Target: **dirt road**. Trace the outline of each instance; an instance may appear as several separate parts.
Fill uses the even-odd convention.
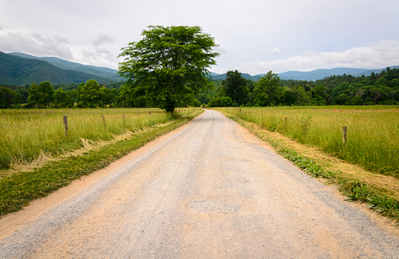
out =
[[[266,144],[249,134],[244,128],[214,111],[207,111],[201,116],[179,129],[138,150],[107,168],[58,191],[50,196],[34,202],[24,210],[0,219],[0,258],[223,258],[399,258],[399,239],[382,229],[365,213],[343,200],[332,187],[326,186],[308,176],[269,149]]]

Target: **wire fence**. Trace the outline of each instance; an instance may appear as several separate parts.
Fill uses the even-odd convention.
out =
[[[37,122],[34,124],[23,124],[7,126],[0,126],[0,129],[13,128],[30,127],[40,127],[44,125],[54,125],[60,123],[58,124],[62,125],[63,121],[57,122],[52,121],[54,122]],[[166,113],[162,111],[148,111],[150,112],[140,113],[141,112],[135,113],[130,113],[133,114],[137,114],[137,116],[143,115],[146,114],[147,116],[147,114],[151,116],[151,113]],[[125,114],[123,114],[123,119],[125,119]],[[101,117],[103,116],[105,115],[101,115]],[[62,117],[64,117],[63,115]]]
[[[347,144],[356,143],[371,147],[378,148],[378,149],[386,151],[386,152],[399,153],[399,150],[383,148],[383,147],[371,144],[369,142],[363,141],[358,141],[352,140],[351,136],[353,133],[361,135],[373,135],[382,136],[388,138],[390,138],[399,139],[399,136],[381,134],[372,132],[362,132],[350,130],[351,129],[345,126],[343,126],[347,129],[345,129],[345,133],[343,132],[344,137],[343,144]],[[240,109],[236,110],[238,114],[247,116],[247,112]],[[288,126],[287,123],[287,117],[284,117],[283,121],[285,121],[285,122],[284,128],[286,132]],[[251,112],[248,112],[249,115],[252,115]],[[262,117],[263,119],[263,115],[262,113]]]
[[[44,125],[54,125],[59,123],[60,125],[65,124],[65,121],[62,121],[58,122],[37,122],[34,124],[23,124],[7,126],[0,126],[0,129],[14,128],[29,127],[41,127]],[[157,114],[161,113],[166,114],[166,112],[164,111],[148,111],[150,112],[145,112],[129,113],[139,116],[144,115],[148,115],[150,116],[155,113]],[[48,113],[41,112],[39,113],[31,113],[34,114],[43,114],[47,115]],[[179,113],[183,111],[182,109],[177,109],[176,112]],[[123,119],[124,121],[126,119],[125,115],[127,114],[123,114]],[[99,115],[102,117],[105,115]],[[110,116],[114,116],[112,115],[107,115]],[[104,117],[103,120],[104,122]]]
[[[46,154],[57,154],[66,150],[74,150],[81,147],[83,142],[83,146],[88,141],[108,141],[116,139],[124,138],[132,134],[137,134],[146,129],[156,127],[165,127],[171,121],[188,116],[194,112],[195,113],[199,109],[176,109],[176,116],[172,116],[164,111],[149,110],[139,111],[135,110],[124,113],[102,113],[97,110],[86,113],[72,112],[64,116],[60,113],[50,116],[44,115],[12,118],[9,122],[0,115],[0,170],[7,167],[13,161],[29,161],[35,158],[42,152]]]

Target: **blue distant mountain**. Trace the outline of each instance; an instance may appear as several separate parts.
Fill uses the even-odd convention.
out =
[[[4,62],[0,68],[0,80],[3,84],[7,81],[10,85],[12,81],[19,84],[32,83],[28,81],[33,79],[37,80],[48,79],[52,78],[56,82],[63,83],[79,81],[89,78],[95,79],[101,82],[118,81],[124,80],[117,74],[117,70],[104,67],[99,67],[88,65],[84,65],[54,57],[38,57],[18,52],[12,53],[2,53],[1,57],[11,60],[20,66],[18,71],[10,71],[11,67],[7,66],[7,62]],[[289,80],[287,79],[314,81],[335,75],[344,75],[342,74],[352,75],[357,77],[363,75],[368,76],[373,72],[377,74],[387,68],[373,69],[345,68],[334,68],[332,69],[319,69],[305,72],[297,71],[290,71],[277,74],[282,79]],[[243,77],[250,80],[257,81],[267,73],[252,75],[246,73],[242,73]],[[209,78],[216,80],[226,80],[226,74],[221,74],[210,72]],[[40,62],[30,68],[27,59],[45,62],[53,66],[49,66]],[[19,60],[10,59],[10,56],[19,57]],[[391,66],[391,68],[399,68],[399,66]],[[25,65],[21,65],[23,61]],[[62,71],[57,69],[62,69]]]
[[[343,74],[351,75],[357,77],[363,75],[367,76],[374,72],[378,74],[379,73],[387,68],[376,69],[372,69],[346,68],[335,68],[331,69],[319,69],[312,71],[306,72],[294,71],[290,71],[278,74],[281,79],[289,79],[300,80],[315,81],[327,77],[335,75],[345,75]],[[396,68],[399,66],[394,66],[390,68]]]
[[[383,69],[377,69],[367,70],[353,76],[359,77],[357,76],[363,76],[361,75],[367,76],[371,75],[372,71],[373,72],[377,74],[379,74],[382,70],[386,70],[386,68],[381,68]],[[395,68],[399,68],[399,66],[390,66],[391,69]]]
[[[225,80],[227,74],[219,74],[211,72],[212,74],[211,76],[207,76],[210,78],[216,80]],[[259,80],[262,76],[261,75],[257,75],[253,76],[249,74],[245,73],[241,73],[241,74],[244,78],[249,79],[255,81]]]
[[[343,74],[351,75],[357,77],[362,75],[369,76],[373,72],[377,74],[386,69],[387,68],[375,69],[370,69],[348,68],[335,68],[331,69],[319,69],[311,71],[306,72],[296,71],[290,71],[281,73],[277,73],[281,79],[289,80],[287,79],[300,80],[315,81],[327,77],[335,75],[345,75]],[[259,80],[263,76],[267,74],[265,73],[252,76],[248,74],[242,73],[242,77],[255,81]],[[218,74],[212,72],[211,78],[217,80],[221,79],[224,80],[226,79],[226,74]],[[390,68],[399,68],[399,66],[390,66]]]

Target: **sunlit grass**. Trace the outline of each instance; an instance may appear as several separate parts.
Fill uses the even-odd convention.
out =
[[[327,107],[295,107],[247,108],[224,108],[225,111],[234,114],[243,119],[254,123],[271,131],[277,131],[300,143],[307,144],[320,148],[324,151],[345,160],[362,166],[374,172],[399,177],[399,110],[397,106],[365,107],[354,108],[353,106],[329,106]],[[347,141],[344,145],[342,127],[347,125]]]
[[[78,149],[83,147],[82,139],[93,141],[105,140],[104,141],[113,139],[117,135],[123,134],[128,131],[135,132],[159,124],[165,123],[173,119],[173,116],[161,110],[153,108],[138,109],[132,108],[122,108],[120,109],[42,109],[20,110],[0,110],[0,169],[7,169],[14,163],[21,163],[31,161],[35,159],[42,153],[48,155],[57,156],[69,151]],[[191,113],[193,109],[179,109],[178,115],[185,115]],[[63,118],[66,115],[68,119],[68,127],[67,138],[65,135],[65,130]],[[105,120],[105,125],[102,117],[103,115]]]

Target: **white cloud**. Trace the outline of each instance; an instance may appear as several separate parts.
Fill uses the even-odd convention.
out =
[[[267,50],[259,50],[260,53],[268,55],[284,55],[284,54],[281,50],[277,48],[273,48],[271,51]]]
[[[284,54],[281,50],[277,48],[273,48],[271,52],[274,54],[279,55],[283,55]]]
[[[226,47],[223,46],[219,41],[215,39],[215,44],[216,42],[217,47],[213,48],[215,49],[213,50],[221,55],[226,54],[228,52]]]
[[[340,67],[357,68],[383,68],[388,66],[399,65],[399,41],[382,41],[366,47],[361,47],[353,48],[343,51],[333,51],[327,52],[309,51],[302,54],[283,59],[275,60],[266,62],[260,61],[244,63],[233,68],[228,68],[228,70],[235,69],[244,72],[255,74],[264,73],[271,70],[278,73],[290,70],[305,71],[309,71],[321,68],[336,68]]]
[[[215,47],[214,50],[216,52],[222,55],[227,53],[227,49],[222,46],[217,46],[219,47]]]

